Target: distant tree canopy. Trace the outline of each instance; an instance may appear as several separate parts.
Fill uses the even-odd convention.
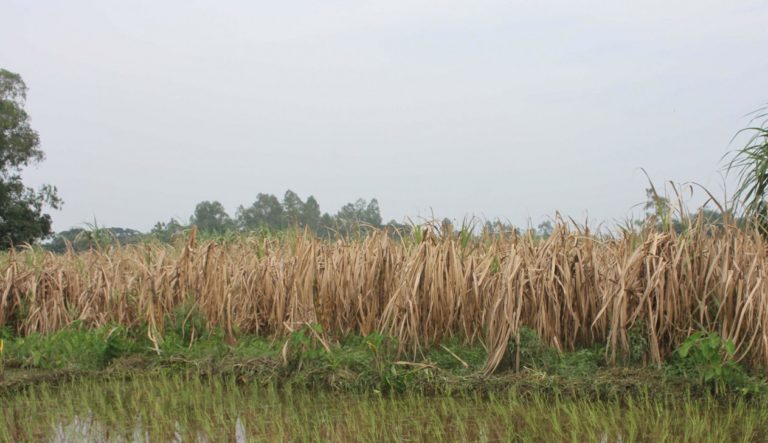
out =
[[[270,194],[260,193],[256,195],[256,200],[247,208],[241,205],[237,211],[236,217],[237,225],[241,230],[250,231],[267,228],[275,230],[285,228],[284,209],[278,198]]]
[[[171,242],[173,238],[182,233],[188,228],[175,219],[171,218],[168,222],[157,222],[149,233],[150,236],[162,242]]]
[[[340,230],[344,233],[349,233],[356,229],[377,228],[381,227],[382,219],[377,199],[367,202],[363,199],[359,199],[355,202],[346,204],[340,209],[336,215],[336,221]]]
[[[197,204],[187,224],[173,218],[166,222],[157,222],[147,234],[134,230],[116,227],[100,228],[94,223],[89,229],[75,228],[60,233],[44,247],[55,252],[66,252],[68,243],[76,251],[106,246],[118,243],[124,245],[146,240],[170,243],[195,226],[202,235],[218,236],[233,233],[246,233],[260,231],[275,232],[288,229],[308,229],[321,238],[333,238],[364,235],[374,229],[386,228],[393,237],[419,234],[412,226],[393,221],[383,224],[378,201],[361,199],[345,204],[333,215],[322,212],[316,198],[310,195],[305,201],[295,192],[287,190],[281,199],[269,193],[258,193],[251,205],[238,207],[234,217],[230,216],[220,201],[203,201]],[[675,217],[668,199],[658,196],[653,189],[648,189],[645,220],[636,222],[639,227],[650,223],[658,229],[682,232],[688,229],[692,220],[698,219],[715,228],[725,223],[724,214],[705,208],[682,217]],[[460,235],[464,232],[490,236],[531,235],[542,240],[550,237],[555,229],[555,220],[545,220],[537,226],[523,230],[508,222],[488,220],[478,226],[471,223],[456,226],[452,220],[446,218],[434,225],[443,233],[450,235]],[[735,219],[729,216],[730,223],[744,224],[743,219]]]
[[[319,237],[334,237],[383,227],[378,203],[376,199],[369,201],[361,199],[343,206],[335,215],[321,212],[320,205],[314,197],[310,196],[304,201],[294,192],[289,190],[284,193],[282,201],[272,194],[258,193],[254,202],[247,207],[242,205],[238,207],[234,219],[230,216],[220,201],[202,201],[196,205],[188,223],[183,223],[173,217],[168,222],[157,222],[149,232],[145,234],[135,230],[116,227],[102,228],[94,223],[87,228],[75,228],[58,233],[53,239],[43,245],[46,249],[59,253],[66,252],[68,243],[75,252],[118,243],[124,245],[146,240],[165,242],[171,242],[193,226],[203,235],[220,235],[233,232],[276,231],[287,229],[309,229]],[[386,226],[393,232],[397,230],[401,233],[409,228],[405,225],[390,221]]]
[[[194,224],[201,233],[214,234],[236,231],[244,232],[266,230],[275,231],[291,228],[303,229],[308,228],[319,236],[346,235],[358,229],[383,228],[379,205],[376,199],[369,201],[361,199],[345,205],[334,215],[322,213],[319,203],[313,195],[304,200],[292,190],[287,190],[281,199],[274,195],[265,193],[258,193],[254,201],[249,206],[239,205],[233,219],[229,216],[221,203],[217,201],[204,201],[198,204],[190,220],[190,226]],[[157,223],[151,233],[159,239],[166,241],[176,233],[187,228],[174,220],[167,223]],[[402,226],[394,222],[390,222],[390,226]]]
[[[0,247],[4,248],[34,241],[48,236],[52,233],[50,215],[42,213],[45,205],[56,209],[61,205],[61,201],[57,195],[55,187],[46,185],[37,191],[22,184],[20,172],[23,167],[41,162],[44,158],[44,154],[39,145],[39,137],[37,132],[31,128],[28,115],[24,109],[27,87],[19,75],[0,68]]]
[[[190,220],[190,223],[197,226],[200,231],[217,234],[221,234],[230,231],[234,228],[234,223],[220,202],[216,201],[205,201],[198,203]]]

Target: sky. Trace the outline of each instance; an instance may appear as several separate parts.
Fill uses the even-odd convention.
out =
[[[238,204],[250,205],[260,191],[282,196],[286,189],[317,198],[323,211],[334,213],[344,204],[360,198],[378,198],[384,219],[473,216],[534,225],[558,212],[582,221],[617,223],[638,212],[648,184],[644,169],[659,188],[666,181],[701,184],[719,197],[733,187],[732,179],[723,179],[723,156],[739,146],[730,139],[749,122],[748,114],[767,102],[768,3],[761,1],[451,1],[393,0],[381,1],[56,1],[0,0],[0,67],[21,74],[29,89],[26,107],[47,159],[23,172],[28,185],[55,184],[66,204],[52,214],[56,231],[89,223],[145,230],[172,217],[187,220],[198,201],[218,199],[233,216]]]

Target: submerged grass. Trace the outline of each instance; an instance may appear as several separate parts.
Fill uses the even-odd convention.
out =
[[[447,396],[350,394],[285,389],[240,383],[234,376],[208,379],[172,373],[163,375],[139,376],[130,379],[110,378],[99,381],[80,380],[57,385],[41,384],[25,389],[4,403],[0,416],[0,441],[104,441],[297,441],[371,442],[390,441],[597,441],[613,442],[646,441],[745,442],[760,441],[768,432],[768,405],[740,400],[725,404],[710,397],[665,399],[646,394],[624,401],[612,400],[597,402],[581,398],[537,395],[522,397],[511,391],[482,395]]]

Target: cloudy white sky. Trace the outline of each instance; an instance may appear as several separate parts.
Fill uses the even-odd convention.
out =
[[[188,217],[199,200],[220,200],[232,214],[239,204],[252,202],[259,191],[281,195],[288,187],[303,197],[314,194],[324,211],[332,212],[358,197],[379,199],[385,220],[431,215],[459,218],[467,214],[535,224],[556,211],[596,221],[623,220],[644,197],[645,169],[657,183],[696,181],[721,194],[721,160],[734,133],[748,122],[746,114],[768,101],[768,4],[763,1],[553,1],[549,2],[388,0],[384,1],[53,1],[3,0],[0,9],[0,67],[20,73],[29,87],[27,107],[48,160],[24,173],[29,184],[54,183],[65,201],[64,209],[53,214],[56,231],[97,219],[100,224],[148,229],[158,220]]]

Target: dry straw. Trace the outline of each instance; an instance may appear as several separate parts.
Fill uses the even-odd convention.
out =
[[[487,372],[495,370],[523,325],[536,331],[544,340],[561,350],[607,342],[606,358],[613,363],[629,350],[628,329],[642,323],[649,345],[648,360],[658,364],[694,330],[712,330],[735,342],[738,359],[753,366],[768,366],[768,305],[766,241],[757,234],[730,227],[713,231],[700,222],[682,234],[653,230],[610,237],[593,235],[586,229],[559,224],[546,240],[524,235],[485,237],[470,241],[429,230],[413,239],[393,239],[382,230],[360,240],[329,242],[302,235],[291,241],[246,237],[227,243],[197,242],[193,233],[185,244],[174,246],[150,244],[58,255],[29,250],[7,253],[0,266],[0,324],[21,334],[54,332],[78,321],[90,328],[115,323],[131,327],[147,324],[150,339],[160,344],[165,320],[181,307],[196,306],[210,325],[221,327],[230,340],[243,333],[280,337],[308,323],[319,323],[330,337],[353,333],[381,332],[398,338],[404,352],[413,355],[451,336],[482,344],[488,349]]]

